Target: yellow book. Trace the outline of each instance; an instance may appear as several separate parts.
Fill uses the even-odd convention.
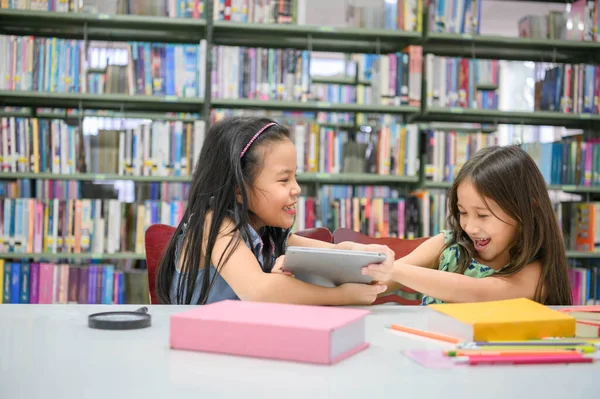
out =
[[[429,330],[460,338],[466,341],[496,341],[541,339],[551,337],[574,337],[576,324],[574,318],[566,314],[525,298],[486,302],[451,304],[435,304],[427,306],[435,311],[429,321]]]

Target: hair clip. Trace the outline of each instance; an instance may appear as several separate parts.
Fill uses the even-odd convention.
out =
[[[240,158],[242,158],[252,144],[257,138],[261,133],[262,133],[268,128],[272,126],[278,124],[275,122],[271,122],[266,125],[255,134],[250,140],[246,146],[245,146],[240,155]]]

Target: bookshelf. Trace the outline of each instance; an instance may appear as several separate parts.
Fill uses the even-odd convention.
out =
[[[88,181],[116,181],[123,180],[148,183],[155,182],[178,183],[190,182],[190,176],[135,176],[114,174],[84,173],[66,174],[23,172],[0,172],[0,180],[34,179]],[[414,184],[418,183],[418,177],[404,176],[352,173],[337,174],[323,173],[299,173],[297,176],[297,182],[304,184],[309,183],[332,184],[359,184],[363,185]]]
[[[92,260],[96,261],[111,260],[145,260],[145,254],[132,252],[120,252],[112,254],[106,253],[0,253],[0,259],[28,259],[48,261],[62,261],[66,260],[73,261],[87,261]]]
[[[600,114],[591,114],[587,113],[575,114],[566,114],[558,112],[546,111],[536,111],[532,112],[524,111],[507,111],[476,109],[470,109],[455,107],[450,108],[432,107],[426,107],[418,117],[420,121],[463,122],[497,124],[530,125],[555,126],[563,126],[569,128],[592,128],[600,124]]]
[[[207,22],[200,19],[175,18],[131,15],[96,14],[68,12],[52,12],[8,9],[0,9],[0,33],[7,35],[49,37],[83,40],[118,41],[142,41],[166,43],[195,44],[206,37]]]
[[[197,44],[201,40],[211,38],[209,45],[245,46],[306,49],[321,51],[380,54],[397,51],[409,45],[422,45],[423,53],[447,56],[531,61],[600,63],[600,42],[580,42],[564,40],[541,40],[428,32],[425,24],[423,33],[376,29],[342,28],[327,26],[272,25],[178,18],[99,14],[69,13],[0,9],[0,34],[11,35],[53,37],[87,40],[132,41]],[[56,107],[129,111],[146,110],[154,112],[196,112],[200,109],[226,108],[362,113],[410,114],[412,122],[476,122],[578,127],[595,126],[600,120],[600,116],[592,114],[566,114],[548,111],[520,112],[456,108],[446,109],[429,108],[425,105],[418,107],[320,103],[287,103],[282,101],[226,100],[206,98],[204,108],[202,99],[176,98],[167,96],[155,98],[144,96],[94,95],[53,93],[14,93],[2,91],[0,95],[1,106],[46,106],[50,104]],[[350,84],[351,80],[317,80],[313,83]],[[206,79],[206,92],[210,92],[210,79]],[[208,16],[212,5],[208,1],[206,8]],[[495,87],[483,86],[478,89],[493,89]],[[210,55],[208,51],[206,63],[210,63]]]
[[[340,28],[328,26],[276,25],[195,19],[122,15],[47,12],[0,9],[0,35],[48,37],[82,40],[87,44],[92,40],[122,42],[148,42],[196,45],[206,40],[205,75],[204,92],[197,97],[157,96],[114,94],[58,93],[0,90],[0,107],[28,107],[24,110],[0,111],[0,116],[31,117],[50,119],[80,119],[87,116],[148,119],[191,123],[199,118],[181,113],[198,115],[207,122],[213,109],[235,109],[319,113],[382,114],[398,116],[405,123],[418,124],[420,130],[439,130],[493,133],[499,124],[561,126],[572,128],[594,129],[600,126],[600,114],[569,114],[547,111],[519,112],[451,107],[443,108],[427,105],[427,76],[425,72],[425,58],[426,54],[474,59],[493,59],[600,64],[600,42],[578,42],[563,40],[541,40],[430,32],[425,17],[422,33],[383,29]],[[422,46],[421,106],[344,104],[324,101],[295,101],[215,98],[211,97],[212,46],[238,46],[352,53],[383,54],[397,52],[411,45]],[[419,168],[418,176],[401,176],[358,173],[299,173],[298,180],[301,184],[328,185],[353,185],[403,187],[407,189],[447,189],[451,184],[425,181],[424,168]],[[186,183],[190,176],[127,176],[109,173],[83,173],[65,174],[20,172],[16,173],[1,172],[0,180],[18,180],[22,179],[76,181],[130,181],[136,183]],[[131,252],[121,252],[114,254],[2,254],[14,259],[71,259],[142,260],[144,255]],[[352,85],[370,86],[372,81],[349,77],[345,78],[312,78],[311,82],[317,84]],[[600,186],[550,185],[550,189],[587,194],[600,193]],[[568,257],[584,259],[600,258],[600,253],[568,251]],[[349,129],[357,128],[355,123],[324,123],[320,124]],[[476,89],[492,91],[499,88],[493,84],[480,84]],[[205,3],[205,15],[212,15],[212,0]],[[71,111],[39,110],[35,108],[65,108]],[[419,151],[422,166],[424,153]],[[481,125],[465,127],[465,123]],[[430,11],[424,6],[424,16]]]
[[[421,34],[417,32],[400,31],[385,29],[376,29],[344,28],[328,26],[284,25],[229,22],[216,21],[211,23],[213,32],[213,44],[219,45],[279,48],[292,48],[302,50],[353,53],[371,53],[375,54],[398,51],[411,44],[419,44],[422,38]]]
[[[118,94],[61,93],[54,93],[23,91],[14,91],[2,90],[0,94],[0,100],[4,106],[50,108],[93,109],[112,110],[119,111],[181,112],[196,113],[201,112],[204,101],[199,98],[185,98],[173,96],[153,96]]]
[[[467,57],[485,59],[500,59],[516,61],[534,61],[564,63],[588,63],[595,64],[600,63],[600,42],[586,41],[559,40],[520,38],[493,36],[481,36],[473,35],[430,32],[425,32],[423,39],[423,53],[454,57]]]

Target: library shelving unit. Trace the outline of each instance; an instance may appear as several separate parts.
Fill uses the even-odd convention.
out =
[[[0,107],[25,107],[29,109],[16,111],[0,111],[0,116],[14,116],[48,118],[81,118],[88,115],[103,116],[91,112],[95,110],[115,111],[111,116],[187,121],[193,121],[194,117],[161,115],[169,112],[192,113],[209,122],[211,109],[254,109],[278,111],[330,112],[386,114],[403,116],[406,123],[418,123],[422,129],[434,128],[440,130],[467,129],[451,125],[457,123],[478,123],[476,131],[493,132],[498,124],[549,125],[588,129],[600,126],[600,114],[568,114],[544,111],[525,112],[454,108],[427,107],[426,95],[421,95],[421,106],[397,106],[341,104],[327,102],[265,101],[246,99],[211,99],[211,47],[217,45],[286,48],[315,51],[382,54],[400,51],[410,44],[422,46],[424,58],[426,54],[471,58],[560,62],[580,62],[600,64],[600,42],[583,42],[492,37],[428,32],[427,24],[429,11],[425,6],[422,33],[382,29],[341,28],[326,26],[272,25],[194,19],[121,15],[48,12],[0,9],[0,35],[53,37],[83,40],[160,42],[164,43],[197,44],[202,40],[206,41],[204,97],[192,98],[110,94],[76,94],[14,91],[0,91]],[[371,174],[347,174],[305,173],[298,176],[300,183],[407,186],[413,188],[448,188],[449,183],[426,183],[422,166],[418,176],[390,176]],[[138,182],[186,182],[188,177],[125,176],[102,174],[0,173],[0,179],[43,179],[88,181],[123,180]],[[371,84],[354,78],[314,78],[313,83],[336,84]],[[578,193],[600,193],[600,187],[563,186],[555,188]],[[97,255],[112,259],[142,259],[143,255],[131,253]],[[568,256],[584,258],[600,257],[597,253],[570,252]],[[63,108],[73,110],[68,112],[38,112],[36,108]],[[205,1],[205,15],[212,16],[212,1]],[[31,258],[36,254],[1,254],[16,258]],[[427,92],[426,72],[422,70],[422,94]],[[497,87],[485,85],[479,89],[493,90]],[[68,254],[55,254],[62,258],[75,258]],[[425,156],[421,150],[421,165]]]

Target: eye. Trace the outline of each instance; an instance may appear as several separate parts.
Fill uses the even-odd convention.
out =
[[[483,219],[488,217],[490,215],[478,215],[478,217]]]
[[[463,212],[459,211],[458,214],[461,216],[463,216],[467,214],[467,212]]]

